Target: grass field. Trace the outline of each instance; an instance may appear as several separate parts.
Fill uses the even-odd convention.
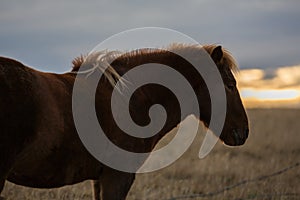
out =
[[[219,199],[244,199],[275,200],[300,199],[300,165],[275,176],[269,177],[263,177],[300,162],[300,110],[294,109],[251,109],[247,111],[250,119],[250,135],[245,145],[233,148],[228,147],[219,142],[208,156],[204,159],[200,160],[198,157],[199,147],[203,138],[203,134],[198,137],[186,153],[178,160],[170,166],[159,171],[151,173],[137,175],[136,180],[128,195],[128,200],[138,200],[145,199],[150,200],[171,199],[177,197],[187,197],[186,195],[213,193],[245,180],[254,179],[261,176],[262,179],[246,183],[227,191],[208,197],[196,197],[192,199],[216,200]],[[8,200],[28,200],[77,199],[92,200],[92,192],[89,180],[80,184],[50,190],[26,188],[7,182],[2,195],[8,198]],[[166,143],[167,137],[162,143]],[[180,198],[183,199],[190,199],[192,198]]]

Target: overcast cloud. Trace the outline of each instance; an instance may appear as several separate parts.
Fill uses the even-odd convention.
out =
[[[0,55],[14,58],[29,65],[42,70],[58,72],[68,71],[72,59],[82,53],[86,53],[99,43],[108,37],[119,32],[132,28],[147,26],[156,26],[174,29],[184,33],[197,40],[200,44],[213,43],[218,43],[229,49],[237,59],[241,68],[275,68],[300,64],[300,1],[295,0],[277,1],[263,0],[244,1],[232,0],[225,1],[205,0],[184,1],[180,0],[148,1],[135,0],[127,1],[116,1],[112,0],[102,1],[82,1],[78,0],[68,1],[40,1],[36,0],[18,1],[0,1]]]

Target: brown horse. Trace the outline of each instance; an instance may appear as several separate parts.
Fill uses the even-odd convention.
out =
[[[87,180],[94,180],[94,191],[95,199],[110,200],[125,199],[135,177],[135,173],[128,173],[115,170],[101,163],[88,152],[82,143],[77,133],[72,114],[72,91],[76,75],[84,80],[87,76],[78,72],[79,68],[86,58],[80,57],[74,60],[72,72],[61,74],[40,72],[25,66],[21,63],[11,59],[0,57],[0,189],[0,193],[4,187],[5,179],[20,185],[38,188],[51,188],[78,183]],[[211,116],[209,92],[201,76],[194,78],[196,73],[183,58],[165,50],[153,50],[145,49],[126,53],[115,58],[98,83],[95,99],[95,106],[99,122],[108,138],[117,145],[132,152],[151,152],[159,140],[182,120],[178,103],[171,92],[162,87],[152,84],[140,88],[132,97],[130,103],[130,108],[133,120],[141,126],[149,123],[148,109],[154,104],[160,104],[164,106],[168,117],[165,124],[158,134],[148,138],[137,138],[123,133],[114,122],[110,107],[111,95],[116,80],[130,69],[146,63],[160,63],[172,67],[188,78],[200,101],[199,107],[201,111],[200,116],[195,116],[207,126],[209,125]],[[236,64],[230,54],[219,46],[208,45],[203,47],[208,53],[218,68],[224,83],[227,102],[227,109],[225,122],[220,138],[225,144],[233,146],[242,145],[248,136],[248,120],[238,92],[232,70],[236,70]],[[193,51],[195,56],[202,47],[187,45],[176,45],[171,48],[183,51]],[[91,62],[89,66],[84,66],[92,69],[95,65]]]

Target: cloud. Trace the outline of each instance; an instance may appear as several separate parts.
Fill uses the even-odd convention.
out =
[[[286,87],[290,86],[292,87],[296,86],[300,86],[300,65],[296,66],[280,68],[276,71],[277,79],[276,81],[280,82],[282,87]]]
[[[277,89],[293,87],[297,87],[300,86],[300,65],[299,65],[294,66],[280,67],[273,72],[273,77],[265,78],[267,74],[266,73],[267,70],[259,69],[253,69],[241,70],[237,78],[238,78],[239,82],[239,86],[244,88],[251,87],[256,88]]]

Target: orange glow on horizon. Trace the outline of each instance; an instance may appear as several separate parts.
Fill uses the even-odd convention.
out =
[[[282,89],[284,90],[266,89],[267,90],[261,89],[257,90],[255,89],[251,89],[247,88],[249,89],[240,89],[240,94],[245,106],[249,108],[268,108],[281,107],[300,108],[300,90],[294,89]]]
[[[295,89],[254,89],[244,88],[246,89],[241,89],[241,96],[246,99],[248,98],[255,99],[263,101],[282,101],[287,100],[285,101],[294,100],[300,97],[300,91],[299,91]]]

